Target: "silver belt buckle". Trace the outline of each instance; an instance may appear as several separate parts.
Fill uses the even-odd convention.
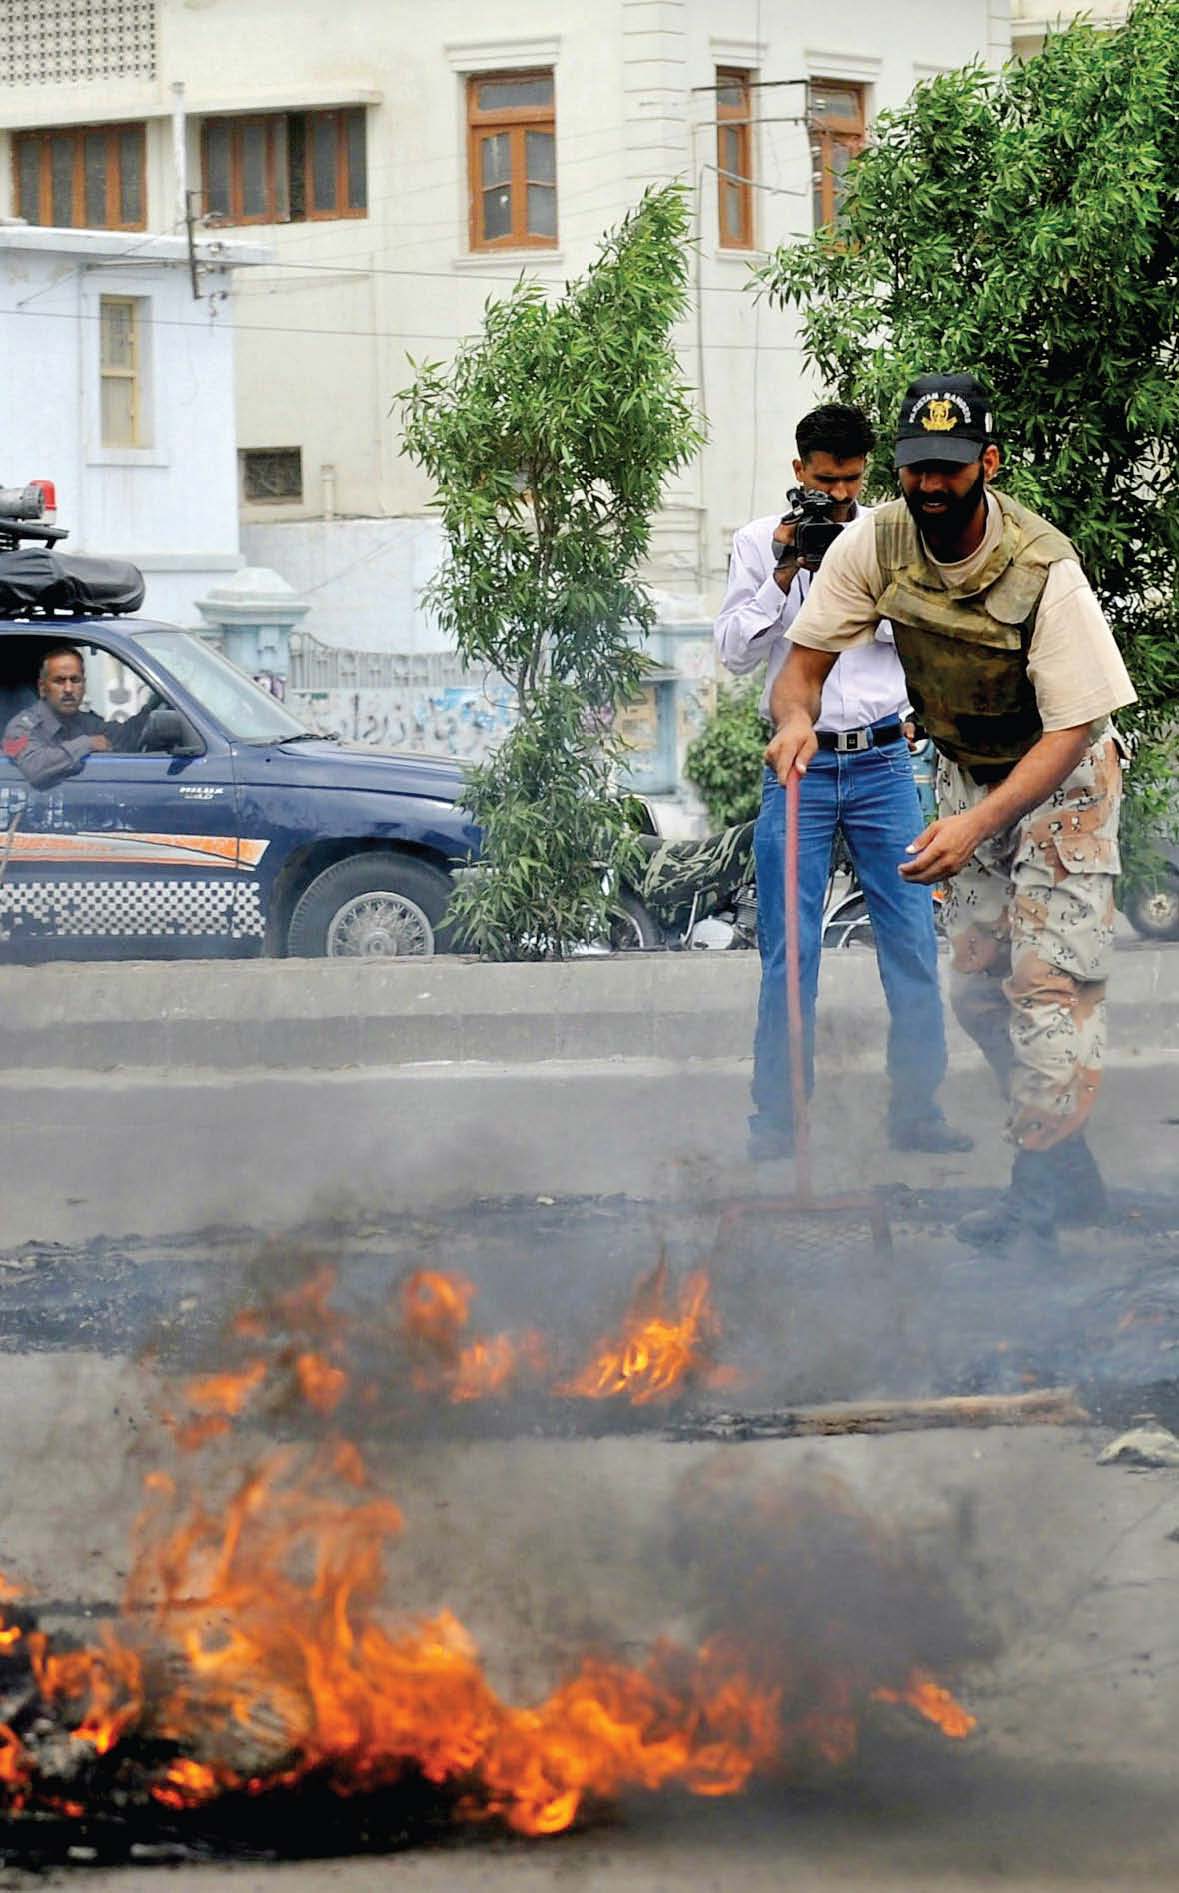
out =
[[[841,733],[837,741],[837,747],[845,753],[858,753],[861,748],[865,749],[870,746],[872,733],[868,728],[864,730],[854,730]]]

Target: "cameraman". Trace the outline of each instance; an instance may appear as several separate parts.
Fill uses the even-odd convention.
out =
[[[807,1087],[813,1088],[814,1024],[825,896],[835,835],[841,829],[867,904],[890,1016],[887,1062],[891,1088],[888,1129],[894,1149],[940,1152],[966,1151],[973,1141],[947,1124],[935,1097],[947,1067],[930,890],[899,878],[898,867],[922,821],[903,724],[909,710],[904,677],[888,625],[881,624],[872,643],[841,654],[823,687],[817,752],[800,784],[798,900]],[[714,630],[725,667],[738,676],[766,666],[762,711],[767,717],[770,688],[788,653],[789,635],[823,551],[799,558],[794,545],[801,524],[804,543],[816,512],[841,527],[859,516],[857,501],[874,435],[865,416],[856,408],[831,403],[806,415],[797,426],[794,476],[809,495],[825,495],[830,506],[815,508],[806,497],[786,515],[756,519],[735,533],[727,592]],[[785,792],[767,767],[755,839],[761,984],[755,1042],[749,1156],[755,1162],[789,1157],[794,1150],[789,1061],[781,1055],[788,1036],[785,963]]]

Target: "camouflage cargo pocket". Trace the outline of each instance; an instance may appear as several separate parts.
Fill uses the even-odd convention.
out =
[[[1112,739],[1104,738],[1085,753],[1080,762],[1050,798],[1025,817],[1014,862],[1027,870],[1040,865],[1052,886],[1075,875],[1115,876],[1121,871],[1118,831],[1122,785],[1119,755]]]

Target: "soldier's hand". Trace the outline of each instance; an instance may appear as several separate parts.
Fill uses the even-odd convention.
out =
[[[910,859],[900,864],[899,872],[906,880],[922,884],[934,884],[953,877],[968,863],[987,831],[979,826],[972,810],[949,817],[935,820],[910,844],[906,852]]]
[[[100,734],[95,734],[90,739],[91,748],[92,752],[109,752],[111,749],[111,743],[106,737]]]
[[[767,765],[774,770],[781,785],[786,786],[792,771],[800,777],[804,775],[810,760],[816,752],[818,745],[813,727],[804,710],[790,712],[767,745],[764,755]]]

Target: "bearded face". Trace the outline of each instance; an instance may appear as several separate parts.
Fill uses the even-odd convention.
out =
[[[923,538],[937,557],[951,555],[976,514],[983,500],[987,483],[985,469],[980,461],[966,467],[939,463],[921,463],[901,470],[899,476],[905,502]]]

